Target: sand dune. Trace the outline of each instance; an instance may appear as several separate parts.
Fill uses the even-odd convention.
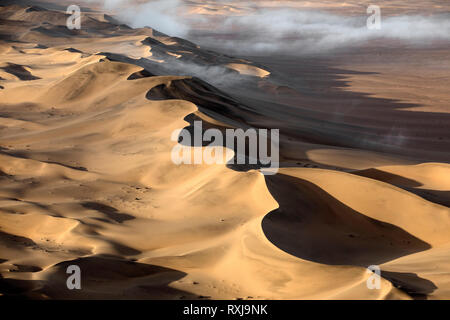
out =
[[[271,73],[269,71],[256,67],[250,65],[242,64],[228,64],[227,67],[237,71],[241,74],[247,75],[260,77],[262,78],[267,76]]]
[[[208,50],[192,42],[163,34],[150,28],[132,29],[100,12],[85,13],[81,32],[65,29],[65,12],[36,7],[14,5],[0,7],[0,89],[0,295],[41,299],[57,298],[164,299],[446,299],[450,297],[449,267],[450,217],[448,130],[448,118],[435,122],[443,113],[420,115],[414,112],[398,111],[395,97],[405,97],[405,92],[388,92],[381,82],[372,87],[378,96],[368,98],[361,81],[371,75],[354,73],[347,90],[337,89],[331,71],[316,61],[289,68],[290,60],[234,57]],[[193,120],[202,120],[205,128],[281,128],[279,174],[265,177],[257,169],[223,164],[175,165],[171,160],[173,130],[192,126]],[[192,13],[212,15],[244,11],[245,7],[206,5],[200,8],[192,6]],[[382,138],[393,122],[404,122],[403,128],[412,128],[401,143]],[[82,290],[67,290],[67,266],[78,265],[82,271]],[[366,267],[379,264],[382,270],[381,290],[370,290],[365,283],[371,274]],[[445,103],[428,98],[426,108],[433,111],[445,109]],[[438,88],[438,97],[449,98]],[[309,1],[298,5],[311,6]]]

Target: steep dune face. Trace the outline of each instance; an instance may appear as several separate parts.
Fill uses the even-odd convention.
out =
[[[274,238],[281,238],[288,251],[297,252],[326,263],[344,264],[348,263],[366,265],[392,260],[396,255],[400,256],[429,249],[431,245],[441,246],[449,241],[445,232],[448,228],[448,209],[428,202],[418,197],[387,184],[342,173],[317,169],[286,169],[281,171],[280,177],[269,178],[269,188],[277,200],[279,196],[281,210],[271,213],[272,218],[268,217],[267,224],[268,233],[272,232]],[[293,224],[286,230],[279,224],[279,236],[270,221],[283,221],[289,219]],[[288,189],[299,191],[292,197],[283,196]],[[292,239],[285,232],[292,229]],[[338,247],[330,251],[333,244]],[[295,248],[295,243],[299,244],[299,248]],[[316,234],[318,240],[313,240]]]
[[[273,110],[255,102],[259,99],[257,88],[268,86],[273,74],[259,64],[205,50],[186,40],[170,37],[147,28],[132,30],[109,19],[86,15],[90,34],[64,34],[60,12],[15,6],[1,8],[0,15],[7,22],[0,27],[1,34],[17,32],[1,43],[0,78],[0,294],[34,298],[189,299],[375,299],[448,298],[450,293],[448,250],[450,221],[448,205],[448,163],[421,163],[416,159],[358,149],[350,149],[307,140],[289,125],[281,136],[281,168],[279,174],[265,177],[257,170],[221,164],[177,165],[171,161],[172,148],[178,144],[170,138],[175,130],[191,126],[193,119],[202,120],[205,128],[270,127],[279,122],[272,116]],[[70,265],[78,265],[82,271],[82,290],[67,290],[67,269]],[[366,268],[371,265],[380,265],[382,271],[381,290],[370,290],[366,284],[372,274]],[[244,101],[226,91],[232,81],[248,91],[250,98]],[[217,88],[206,81],[219,75],[227,78],[227,85]],[[33,22],[40,19],[50,22],[40,30]]]

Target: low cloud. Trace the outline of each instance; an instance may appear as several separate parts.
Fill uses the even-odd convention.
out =
[[[238,75],[239,73],[226,67],[222,65],[202,65],[192,62],[183,61],[177,60],[172,60],[168,63],[164,63],[160,65],[162,69],[164,69],[167,74],[183,76],[192,76],[200,78],[205,81],[216,86],[226,86],[234,84],[237,82],[241,82],[249,78]]]
[[[336,49],[356,46],[375,39],[390,39],[403,41],[415,45],[425,45],[434,40],[443,40],[450,41],[450,14],[446,14],[430,16],[402,16],[384,17],[382,13],[380,30],[368,30],[366,22],[370,14],[363,14],[359,17],[338,15],[325,12],[306,10],[298,8],[263,7],[256,3],[235,15],[231,13],[215,16],[211,16],[199,14],[187,15],[189,6],[203,6],[201,2],[194,4],[188,1],[176,0],[150,0],[146,1],[124,0],[103,0],[106,9],[115,11],[118,19],[130,26],[135,28],[148,26],[171,36],[183,37],[196,42],[201,45],[219,49],[225,49],[231,52],[252,54],[261,53],[281,52],[301,54],[308,53],[328,52]],[[203,29],[198,29],[199,24],[203,25]],[[222,2],[215,0],[216,5]],[[239,6],[237,0],[234,5]]]
[[[243,15],[226,17],[212,33],[195,33],[202,35],[195,41],[217,48],[227,48],[235,52],[248,53],[264,53],[277,52],[302,53],[313,53],[330,51],[334,49],[359,45],[374,39],[390,39],[403,41],[415,45],[425,45],[434,40],[450,40],[450,15],[426,16],[409,16],[381,17],[381,30],[371,30],[367,28],[367,19],[369,15],[357,17],[348,17],[321,12],[304,11],[300,9],[259,9],[253,12]]]

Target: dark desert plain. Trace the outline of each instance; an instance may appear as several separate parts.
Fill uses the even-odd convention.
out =
[[[0,2],[0,294],[5,297],[48,299],[450,299],[450,2],[446,0],[344,1],[7,1]],[[257,166],[232,164],[175,164],[171,157],[174,130],[192,127],[195,121],[201,121],[204,129],[256,128],[279,129],[279,169],[276,175],[263,175]],[[80,267],[82,290],[68,290],[66,270],[72,264]],[[69,4],[81,7],[81,29],[70,29],[67,25]],[[379,30],[367,26],[369,5],[377,5],[382,10]],[[373,274],[369,268],[375,266],[381,271],[378,289],[367,285]]]

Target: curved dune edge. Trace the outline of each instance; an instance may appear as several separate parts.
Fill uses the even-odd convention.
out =
[[[52,48],[37,48],[34,42],[12,46],[2,54],[0,62],[26,65],[26,70],[40,79],[23,80],[18,77],[7,78],[0,93],[2,121],[8,125],[0,127],[0,294],[44,299],[59,298],[237,299],[410,299],[422,294],[430,298],[448,298],[450,286],[447,275],[450,214],[448,208],[414,193],[415,189],[446,191],[447,183],[439,176],[446,173],[447,165],[437,164],[390,166],[371,166],[371,155],[361,155],[363,167],[351,172],[304,168],[281,169],[279,175],[269,179],[256,171],[239,172],[222,165],[175,166],[170,160],[170,152],[175,143],[169,139],[173,130],[187,126],[188,116],[201,113],[195,103],[178,99],[150,100],[147,94],[154,88],[189,78],[170,76],[150,76],[130,80],[131,75],[141,72],[142,68],[129,63],[115,62],[102,55],[71,50],[56,45]],[[66,267],[72,264],[78,264],[86,275],[81,292],[66,289]],[[369,276],[366,266],[377,263],[390,274],[382,282],[382,290],[368,290],[366,283]],[[330,152],[326,159],[331,165],[348,161]],[[112,48],[121,41],[104,39],[95,45]],[[126,43],[139,39],[127,36],[122,39]],[[27,50],[32,50],[34,57],[28,60]],[[436,267],[432,270],[427,266],[431,261]],[[80,43],[78,48],[85,49],[86,43]],[[215,118],[216,126],[225,125]],[[139,47],[134,54],[142,54]]]

